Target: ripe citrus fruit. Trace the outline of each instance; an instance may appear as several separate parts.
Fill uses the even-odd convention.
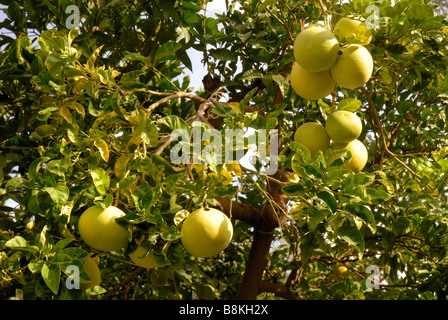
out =
[[[300,32],[296,38],[294,44],[294,55],[296,62],[300,64],[302,67],[311,72],[319,72],[327,70],[334,64],[338,56],[339,46],[338,40],[331,31],[321,26],[313,25]]]
[[[315,122],[308,122],[301,125],[296,131],[294,137],[294,141],[298,142],[307,147],[310,151],[312,158],[320,149],[323,153],[330,145],[330,139],[324,126],[319,123]]]
[[[80,284],[80,287],[84,290],[86,290],[91,287],[97,286],[100,284],[101,280],[101,273],[98,265],[99,263],[98,259],[96,258],[89,257],[83,261],[84,269],[84,270],[90,278],[92,280],[89,282],[84,282]]]
[[[363,86],[371,77],[373,70],[373,60],[369,51],[363,46],[355,44],[352,44],[342,48],[335,63],[331,68],[331,75],[338,85],[344,88],[353,89]]]
[[[156,268],[158,267],[158,265],[154,258],[154,256],[152,252],[148,252],[148,250],[140,245],[144,239],[143,237],[137,240],[136,238],[137,247],[136,250],[129,254],[130,259],[137,265],[141,267],[149,269]]]
[[[334,143],[330,146],[333,151],[344,150],[346,151],[337,152],[330,158],[328,163],[331,164],[334,160],[338,158],[344,153],[350,151],[352,156],[352,157],[344,168],[352,170],[355,173],[359,173],[363,169],[367,162],[368,158],[368,152],[365,146],[360,140],[355,140],[347,144]]]
[[[329,95],[334,90],[336,82],[333,79],[329,70],[327,70],[320,72],[312,72],[308,71],[301,66],[297,63],[294,63],[291,71],[290,78],[290,82],[293,89],[298,95],[305,99],[310,100],[315,100],[322,99]]]
[[[362,123],[360,118],[355,114],[351,112],[344,110],[337,110],[328,116],[325,125],[326,131],[328,135],[334,142],[341,143],[348,143],[358,138],[362,131]]]
[[[99,206],[95,205],[84,211],[79,220],[78,225],[79,232],[81,237],[91,248],[102,251],[116,251],[126,247],[128,240],[128,231],[114,220],[114,219],[125,216],[125,213],[117,207],[111,206],[105,209]]]
[[[344,17],[339,20],[336,24],[334,28],[334,33],[338,38],[339,42],[345,42],[355,44],[359,44],[366,45],[370,43],[372,38],[372,33],[362,21],[348,18]]]
[[[182,234],[181,241],[186,250],[195,257],[208,257],[216,255],[225,249],[229,244],[233,235],[233,227],[229,218],[222,212],[216,209],[210,208],[211,209],[201,208],[189,214],[182,224],[181,231]]]

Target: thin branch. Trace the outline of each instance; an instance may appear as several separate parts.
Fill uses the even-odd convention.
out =
[[[295,39],[291,32],[289,28],[284,21],[283,21],[278,17],[267,7],[265,7],[266,11],[274,17],[286,30],[291,41],[294,42]]]
[[[388,154],[393,158],[413,175],[416,177],[420,180],[423,179],[415,172],[406,164],[400,159],[393,152],[389,150],[388,145],[386,138],[386,134],[382,125],[379,118],[374,106],[373,101],[370,94],[365,87],[361,87],[362,90],[366,96],[370,110],[374,117],[377,125],[379,129],[380,135],[382,139],[384,151]]]
[[[119,290],[122,286],[128,283],[136,276],[142,273],[148,269],[141,267],[139,267],[136,269],[129,275],[124,279],[117,285],[107,292],[102,299],[102,300],[106,300],[110,298],[115,292],[115,291]]]
[[[149,116],[155,108],[156,108],[162,104],[170,100],[181,98],[187,98],[198,101],[202,103],[208,102],[207,101],[207,100],[198,96],[197,95],[184,92],[180,91],[182,92],[177,92],[161,99],[149,106],[146,111],[146,115]]]
[[[303,298],[298,295],[295,294],[290,291],[289,288],[284,285],[280,285],[270,282],[262,282],[259,289],[259,293],[267,292],[274,293],[275,296],[281,297],[287,300],[303,300]]]

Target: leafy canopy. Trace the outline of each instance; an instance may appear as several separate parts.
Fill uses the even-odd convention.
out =
[[[445,299],[448,281],[447,240],[447,90],[448,20],[435,14],[428,0],[367,1],[240,0],[226,1],[226,13],[206,15],[207,1],[172,0],[62,1],[0,1],[7,17],[0,25],[10,31],[0,35],[0,266],[1,298],[23,295],[24,299],[200,299],[204,283],[213,287],[212,298],[234,299],[245,275],[251,274],[249,256],[254,234],[271,234],[272,245],[266,264],[256,265],[263,273],[257,292],[259,298],[279,298],[326,299]],[[292,47],[295,36],[309,23],[320,22],[331,28],[342,17],[372,18],[369,6],[375,4],[380,24],[373,29],[373,40],[367,47],[375,61],[373,77],[363,88],[351,90],[338,88],[330,98],[310,102],[297,96],[289,86],[289,73],[294,59]],[[260,173],[262,163],[255,161],[253,166],[196,165],[172,164],[170,133],[177,129],[191,130],[200,121],[200,129],[278,129],[280,134],[279,172],[271,177]],[[292,141],[295,129],[305,121],[325,121],[326,114],[336,108],[354,111],[364,120],[361,138],[369,149],[369,161],[364,171],[357,174],[342,168],[350,155],[341,158],[328,167],[329,151],[311,158],[308,149]],[[201,206],[215,206],[232,216],[235,231],[232,243],[223,253],[208,259],[197,259],[186,253],[180,242],[180,225],[183,215]],[[129,230],[129,247],[117,252],[95,252],[80,239],[76,223],[84,210],[94,204],[119,207],[128,214],[117,221]],[[86,291],[67,288],[68,266],[79,266],[81,282],[90,280],[81,263],[91,254],[99,256],[102,284]],[[128,256],[142,235],[147,235],[143,246],[153,252],[161,268],[146,271],[133,265]],[[194,72],[189,54],[191,48],[201,52],[208,71],[202,88],[191,88],[187,70]],[[80,28],[67,29],[68,5],[79,7]],[[233,174],[233,183],[226,184],[209,173],[221,174],[223,167]],[[289,181],[293,166],[301,178]],[[268,226],[264,218],[266,213],[275,216]],[[343,275],[337,271],[341,264],[349,270]]]

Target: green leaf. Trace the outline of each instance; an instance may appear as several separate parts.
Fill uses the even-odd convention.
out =
[[[50,172],[59,176],[64,176],[70,166],[70,157],[66,157],[60,160],[53,160],[47,163],[46,167],[44,168]]]
[[[76,247],[70,247],[68,248],[64,248],[64,249],[60,251],[69,256],[73,259],[77,259],[82,260],[86,258],[90,255],[90,253],[80,248]]]
[[[66,254],[62,252],[57,252],[53,259],[52,260],[51,259],[52,263],[56,263],[60,265],[61,267],[72,263],[73,261],[73,259],[69,256]]]
[[[114,167],[114,173],[117,177],[117,178],[121,180],[125,178],[127,173],[128,168],[127,168],[129,160],[129,156],[125,155],[121,155],[116,161]]]
[[[44,138],[52,135],[56,132],[56,128],[53,126],[49,124],[44,124],[37,127],[36,127],[35,131],[40,138]],[[48,116],[50,116],[49,114]]]
[[[289,144],[289,147],[295,154],[292,159],[292,167],[295,165],[300,165],[307,162],[312,159],[311,158],[311,154],[308,148],[302,144],[295,141],[291,141]]]
[[[282,104],[277,104],[269,109],[269,111],[266,117],[266,119],[274,118],[278,118],[278,117],[281,113],[282,115],[287,105],[286,103],[280,103]]]
[[[348,212],[357,216],[363,220],[367,223],[372,223],[374,222],[374,218],[373,214],[367,206],[365,206],[358,204],[349,204],[343,209]]]
[[[99,151],[101,156],[106,163],[108,162],[109,158],[109,149],[107,143],[102,139],[97,139],[99,140],[95,140],[94,144],[95,146]]]
[[[91,170],[90,174],[92,178],[95,188],[98,192],[99,193],[103,195],[106,194],[107,190],[109,189],[110,183],[110,179],[106,171],[100,168],[96,168]]]
[[[216,105],[212,110],[212,112],[222,117],[226,117],[225,118],[229,117],[233,117],[237,116],[236,112],[230,107],[225,105]]]
[[[183,20],[188,24],[194,24],[198,22],[199,20],[199,16],[193,12],[189,11],[185,11],[183,15]]]
[[[158,123],[164,124],[172,130],[180,130],[182,129],[188,131],[186,132],[190,132],[190,128],[186,122],[184,120],[177,116],[173,115],[170,115],[158,120]]]
[[[41,274],[44,281],[54,294],[57,294],[59,289],[60,275],[60,268],[58,264],[48,264],[46,263],[42,265]]]
[[[388,200],[393,196],[388,193],[388,192],[381,190],[370,188],[364,188],[364,192],[367,198],[371,201],[377,200],[382,201]]]
[[[227,49],[223,49],[219,48],[220,49],[214,49],[210,50],[210,54],[216,59],[222,61],[236,61],[237,59],[237,58],[231,51]]]
[[[314,207],[312,207],[306,210],[306,211],[308,215],[308,219],[307,224],[310,229],[313,229],[326,218],[329,212],[327,209],[325,209],[319,210]]]
[[[337,110],[345,110],[351,112],[357,111],[362,104],[362,103],[360,100],[351,98],[340,100],[337,106]]]
[[[45,262],[35,259],[34,259],[30,261],[27,266],[28,266],[28,269],[33,273],[40,272],[44,263]]]
[[[139,53],[135,52],[131,52],[124,56],[123,59],[125,61],[140,61],[146,64],[150,63],[149,62],[149,58],[144,56]]]
[[[345,241],[351,245],[355,246],[358,252],[359,259],[362,259],[363,253],[364,253],[365,243],[364,239],[357,227],[348,225],[346,226],[341,226],[338,230],[338,235]]]
[[[327,204],[330,208],[333,213],[335,213],[337,209],[338,205],[337,201],[333,195],[330,192],[326,191],[321,191],[317,193],[317,196]]]
[[[15,237],[7,241],[5,244],[6,247],[11,249],[25,251],[35,254],[39,251],[37,246],[31,246],[23,237],[19,236],[15,236]]]
[[[55,186],[51,187],[47,187],[43,188],[44,191],[48,193],[53,201],[53,202],[57,208],[62,208],[62,207],[67,201],[69,197],[69,188],[62,182],[58,182]]]
[[[176,51],[180,49],[182,45],[176,42],[171,41],[163,44],[157,49],[154,59],[154,63],[155,63],[159,61],[164,58],[175,55]]]
[[[309,260],[312,254],[315,244],[315,233],[311,232],[301,239],[300,247],[300,251],[301,263],[303,267]]]
[[[277,84],[281,92],[283,97],[285,97],[289,89],[289,80],[282,76],[283,75],[277,74],[279,75],[273,75],[272,78]]]
[[[73,241],[76,239],[72,238],[64,238],[66,239],[59,240],[53,247],[51,251],[54,252],[55,252],[59,251],[63,249]]]
[[[156,126],[148,119],[146,121],[146,125],[145,129],[142,134],[142,138],[144,142],[148,144],[152,147],[156,147],[158,143],[158,130]]]
[[[264,0],[258,8],[258,11],[262,11],[268,6],[269,6],[278,2],[278,0]]]
[[[11,179],[6,182],[5,187],[8,190],[15,190],[21,186],[25,179],[19,176]]]
[[[258,87],[254,88],[246,94],[244,98],[240,101],[240,105],[245,106],[249,104],[249,102],[253,97],[258,90]]]
[[[92,141],[105,137],[106,135],[103,131],[96,129],[89,128],[89,140]]]
[[[282,188],[282,192],[283,192],[287,195],[292,197],[295,196],[299,196],[303,194],[306,192],[302,185],[296,184],[290,184],[292,185],[288,185]]]
[[[243,73],[243,74],[241,77],[242,80],[248,80],[248,81],[260,78],[264,75],[259,71],[255,69],[251,69],[247,71]]]

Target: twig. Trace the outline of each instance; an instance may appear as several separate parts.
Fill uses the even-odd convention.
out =
[[[283,21],[278,17],[267,7],[265,7],[266,11],[272,15],[286,30],[291,41],[294,42],[295,39],[291,32],[289,28],[285,23],[284,21]]]
[[[102,299],[102,300],[106,300],[110,298],[114,293],[116,291],[129,282],[136,276],[145,271],[146,269],[142,267],[139,267],[135,270],[128,276],[124,279],[117,285],[107,292]]]
[[[397,157],[397,155],[388,149],[388,146],[386,138],[386,134],[378,116],[378,115],[374,107],[373,101],[370,94],[365,87],[361,87],[362,90],[366,96],[369,106],[370,110],[374,117],[377,125],[379,129],[380,135],[382,139],[384,151],[388,154],[412,174],[420,180],[422,179],[417,173],[413,171],[410,167]]]
[[[155,108],[156,108],[162,104],[170,100],[181,98],[187,98],[198,101],[202,103],[208,102],[207,101],[207,100],[196,95],[180,91],[173,94],[167,96],[159,100],[148,107],[146,111],[146,115],[149,116]]]

